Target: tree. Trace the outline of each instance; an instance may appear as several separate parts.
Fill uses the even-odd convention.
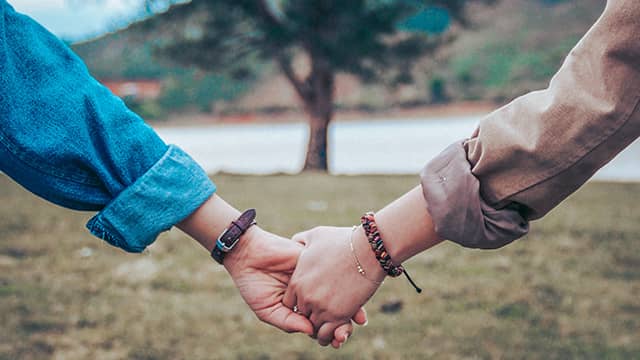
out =
[[[328,127],[334,115],[334,86],[336,74],[341,72],[354,74],[364,81],[371,81],[383,78],[399,83],[412,81],[411,64],[417,58],[434,52],[453,37],[446,31],[452,24],[465,27],[468,23],[466,13],[467,5],[475,0],[214,0],[193,0],[175,5],[159,16],[170,21],[170,36],[165,37],[158,46],[158,52],[165,57],[186,65],[196,66],[209,71],[221,68],[232,69],[237,77],[247,76],[250,68],[248,59],[272,60],[293,86],[309,118],[310,134],[304,170],[328,171],[327,157]],[[293,59],[301,54],[305,55],[309,64],[307,74],[300,74],[294,69]],[[147,0],[154,3],[166,6],[167,0]]]

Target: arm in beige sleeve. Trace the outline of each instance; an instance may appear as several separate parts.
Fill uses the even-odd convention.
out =
[[[528,221],[542,217],[582,185],[599,169],[640,136],[640,3],[636,0],[609,0],[601,17],[571,52],[547,89],[527,94],[484,118],[471,138],[453,145],[428,164],[422,172],[422,186],[427,205],[439,235],[468,247],[481,248],[496,248],[507,244],[527,233]]]

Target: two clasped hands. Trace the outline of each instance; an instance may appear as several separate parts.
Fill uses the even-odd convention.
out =
[[[379,280],[378,283],[369,282],[358,273],[350,256],[348,238],[351,228],[339,228],[321,227],[295,235],[293,241],[268,232],[258,227],[252,227],[238,244],[239,248],[230,253],[224,264],[231,275],[243,298],[260,319],[287,332],[301,332],[317,338],[319,344],[325,346],[329,344],[336,348],[340,347],[353,332],[352,320],[361,325],[367,322],[366,314],[361,307],[377,289],[383,277],[380,270],[375,273]],[[377,269],[371,267],[372,273]]]
[[[380,286],[387,275],[369,242],[363,226],[351,227],[319,227],[296,234],[291,240],[268,232],[256,225],[251,227],[243,234],[235,247],[225,257],[223,263],[245,301],[260,320],[288,332],[301,332],[316,338],[320,345],[338,348],[344,344],[353,331],[354,323],[361,325],[366,324],[367,316],[363,307]],[[396,265],[412,256],[440,242],[440,238],[434,233],[420,185],[375,214],[375,223],[384,241],[385,250]],[[215,194],[194,213],[177,226],[198,241],[210,252],[215,245],[215,239],[241,213]]]

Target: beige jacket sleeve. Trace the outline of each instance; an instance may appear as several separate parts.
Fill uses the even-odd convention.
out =
[[[479,248],[496,248],[507,244],[527,233],[529,220],[542,217],[582,185],[599,169],[640,136],[640,0],[609,0],[602,16],[571,52],[547,89],[525,95],[484,118],[471,138],[451,146],[426,166],[421,175],[423,191],[438,234],[465,246]]]

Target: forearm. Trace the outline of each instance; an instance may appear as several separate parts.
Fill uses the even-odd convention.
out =
[[[401,263],[413,256],[438,244],[443,241],[436,232],[430,215],[427,210],[427,205],[422,193],[421,187],[417,186],[379,211],[376,215],[376,221],[388,252],[394,262]]]
[[[204,247],[209,253],[213,249],[217,238],[231,222],[239,217],[240,212],[216,194],[215,194],[206,201],[194,212],[176,226],[189,235]]]
[[[376,213],[375,219],[386,249],[395,264],[400,264],[413,256],[438,244],[444,240],[436,232],[431,217],[428,213],[426,203],[419,185],[389,204]],[[359,227],[353,235],[354,250],[369,279],[381,281],[386,275],[376,259],[362,227]]]
[[[230,225],[232,221],[237,220],[241,212],[217,195],[215,194],[207,200],[194,212],[175,226],[186,233],[206,249],[210,254],[216,244],[217,239],[224,230]],[[230,273],[235,268],[244,266],[238,262],[249,255],[247,249],[256,238],[265,236],[265,231],[261,229],[256,225],[251,227],[241,236],[240,240],[230,253],[224,258],[224,266]]]

